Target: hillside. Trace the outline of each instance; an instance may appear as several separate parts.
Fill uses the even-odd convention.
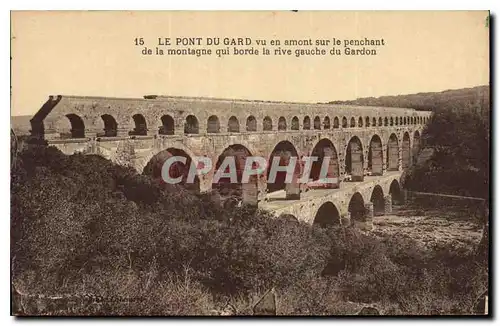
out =
[[[458,89],[454,90],[448,90],[440,92],[430,92],[404,95],[375,97],[359,98],[355,100],[347,101],[332,101],[327,103],[334,104],[341,104],[369,106],[404,107],[409,108],[413,108],[417,110],[429,110],[436,111],[442,109],[446,109],[454,111],[474,111],[478,112],[485,117],[489,117],[490,107],[490,94],[489,85],[484,85],[471,88]]]
[[[18,136],[22,135],[26,135],[30,133],[31,125],[29,120],[33,117],[30,115],[23,115],[21,116],[11,116],[11,127]]]

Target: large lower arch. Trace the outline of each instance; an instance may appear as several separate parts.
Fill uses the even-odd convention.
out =
[[[334,182],[325,184],[325,188],[331,188],[329,189],[339,188],[339,165],[337,152],[332,142],[328,139],[324,138],[317,143],[313,149],[312,153],[312,157],[317,157],[317,161],[314,161],[311,168],[310,179],[315,180],[322,178],[326,178],[335,180]],[[323,163],[325,167],[325,171],[322,171]]]
[[[293,144],[288,141],[281,141],[275,146],[270,155],[268,162],[267,175],[267,192],[273,192],[281,190],[285,190],[287,199],[300,198],[300,185],[298,180],[300,176],[300,171],[301,171],[298,152]],[[274,180],[270,180],[270,174],[274,160],[279,162],[277,166],[283,167],[291,165],[291,162],[293,156],[297,162],[293,168],[293,174],[289,183],[286,182],[286,178],[287,174],[286,171],[277,172]],[[280,159],[275,159],[276,156]]]
[[[395,134],[394,133],[390,135],[389,140],[387,146],[387,170],[390,171],[397,171],[399,168],[399,147],[398,140]]]
[[[345,164],[345,172],[347,175],[351,175],[351,181],[364,181],[364,176],[363,165],[364,161],[362,144],[360,140],[357,136],[354,136],[349,140],[346,151]]]
[[[410,166],[411,158],[410,139],[408,132],[405,132],[403,137],[402,146],[402,168],[405,170],[409,168]]]
[[[133,135],[147,135],[147,125],[145,117],[141,114],[136,114],[132,116],[134,123],[135,126],[133,130],[128,134]]]
[[[420,134],[418,130],[416,131],[415,132],[413,138],[413,145],[412,152],[413,164],[416,164],[417,162],[418,155],[420,150]]]
[[[226,148],[219,156],[215,167],[215,171],[212,189],[216,190],[224,199],[236,199],[236,202],[240,201],[244,204],[257,205],[258,191],[258,178],[256,174],[249,177],[248,182],[243,182],[242,178],[247,158],[252,155],[248,149],[244,146],[239,144],[234,144]],[[236,180],[233,180],[229,177],[223,177],[219,178],[216,176],[220,173],[235,173]],[[234,166],[235,170],[231,171]]]
[[[104,124],[104,136],[107,137],[116,137],[117,133],[118,125],[114,117],[108,114],[105,114],[101,116]]]
[[[68,114],[66,116],[71,124],[71,128],[70,132],[71,134],[71,138],[84,138],[85,136],[85,126],[83,121],[81,117],[75,114]]]
[[[314,220],[313,225],[317,225],[321,227],[324,227],[340,225],[340,215],[338,210],[333,203],[328,201],[322,204],[316,213]]]
[[[355,221],[356,222],[365,222],[366,214],[366,210],[364,205],[364,201],[362,196],[359,192],[355,192],[351,198],[348,206],[348,210],[351,216],[351,220]]]
[[[194,169],[194,163],[191,157],[186,152],[181,149],[175,148],[167,148],[169,149],[163,150],[152,157],[143,169],[143,174],[150,176],[156,180],[161,180],[162,184],[169,182],[162,177],[162,169],[166,160],[172,157],[179,157],[179,159],[185,158],[185,163],[178,161],[172,163],[169,168],[168,171],[170,178],[175,179],[181,177],[179,184],[183,186],[187,189],[196,192],[200,192],[200,184],[198,176],[195,176],[192,181],[188,179],[190,169]]]
[[[383,150],[381,138],[377,135],[374,135],[370,142],[368,156],[368,171],[370,171],[371,175],[378,176],[383,175]]]
[[[376,185],[373,189],[370,200],[373,204],[374,211],[374,215],[377,216],[384,215],[385,213],[384,195],[382,187],[380,185]]]

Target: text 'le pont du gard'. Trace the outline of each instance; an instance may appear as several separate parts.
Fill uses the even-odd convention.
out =
[[[179,46],[222,45],[248,46],[253,45],[291,46],[324,46],[343,45],[344,47],[353,46],[385,46],[385,41],[383,38],[379,39],[362,38],[358,39],[340,39],[336,38],[326,39],[312,39],[308,38],[304,39],[288,39],[280,40],[276,39],[270,40],[259,40],[259,42],[248,37],[239,37],[235,38],[225,37],[224,38],[218,37],[178,37],[174,38],[166,37],[158,37],[158,46],[168,46],[172,45]]]

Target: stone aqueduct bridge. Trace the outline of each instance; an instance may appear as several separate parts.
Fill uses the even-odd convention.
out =
[[[100,155],[117,163],[134,167],[140,173],[147,170],[154,174],[155,162],[171,155],[182,155],[189,159],[198,156],[209,157],[215,166],[208,174],[198,177],[196,187],[203,192],[222,188],[212,182],[215,171],[222,158],[228,155],[237,156],[261,156],[269,159],[273,157],[308,156],[331,157],[327,176],[337,176],[343,181],[347,175],[352,176],[352,182],[341,182],[340,189],[302,191],[299,184],[267,183],[267,175],[263,175],[247,184],[241,185],[243,202],[255,202],[267,192],[284,189],[289,205],[288,212],[300,216],[301,212],[297,210],[297,202],[308,201],[318,203],[317,194],[327,191],[338,193],[353,187],[363,187],[364,201],[369,203],[366,193],[381,190],[387,198],[391,182],[400,178],[402,171],[410,165],[419,149],[420,135],[432,112],[400,108],[362,107],[342,105],[295,103],[180,97],[146,96],[141,99],[66,96],[51,96],[31,120],[33,136],[42,137],[68,155],[77,152]],[[344,216],[346,211],[354,213],[347,203],[342,200],[336,214]],[[259,206],[283,211],[283,207],[275,208],[268,200],[259,202]],[[311,179],[318,179],[318,166],[312,166]],[[308,210],[306,219],[310,220],[312,207],[302,205],[303,209]],[[375,202],[375,212],[379,207],[381,202]],[[360,194],[355,192],[352,199]]]

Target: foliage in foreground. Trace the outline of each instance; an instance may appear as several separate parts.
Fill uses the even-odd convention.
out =
[[[195,195],[175,186],[160,184],[127,168],[116,165],[98,156],[64,155],[55,148],[34,147],[22,153],[11,175],[12,281],[16,291],[24,294],[13,305],[28,314],[62,314],[169,315],[210,314],[231,302],[239,314],[249,314],[256,296],[274,286],[280,301],[279,314],[351,314],[357,310],[356,303],[376,303],[388,314],[469,313],[475,299],[484,289],[487,279],[486,267],[474,257],[473,250],[459,253],[416,251],[411,239],[399,239],[387,246],[379,240],[350,228],[321,229],[290,220],[273,219],[264,212],[252,212],[243,208],[228,212],[215,205],[207,196]],[[40,303],[39,295],[65,297],[62,307],[49,307]]]

